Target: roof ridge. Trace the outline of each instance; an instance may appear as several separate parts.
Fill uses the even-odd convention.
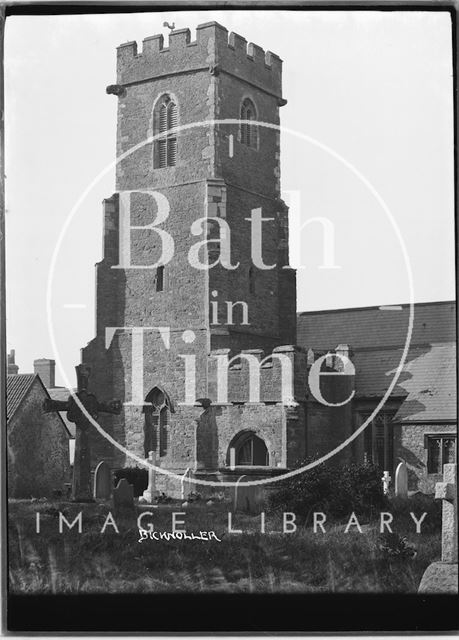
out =
[[[301,311],[297,312],[298,316],[304,315],[330,313],[339,313],[347,311],[380,310],[386,310],[383,308],[398,307],[402,307],[402,310],[410,307],[410,303],[393,303],[389,304],[385,304],[370,306],[351,307],[328,309],[320,309],[308,311]],[[420,302],[413,303],[413,307],[417,307],[430,305],[434,306],[451,304],[456,305],[456,300],[444,300],[440,301]]]

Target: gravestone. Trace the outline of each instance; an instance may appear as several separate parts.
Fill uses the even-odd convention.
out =
[[[101,461],[98,465],[95,470],[94,479],[94,495],[93,493],[95,499],[107,499],[111,497],[112,491],[112,477],[111,470],[109,466],[105,461]]]
[[[195,490],[195,484],[192,482],[193,474],[192,470],[188,467],[185,472],[182,476],[180,481],[181,491],[180,495],[182,500],[184,500],[186,495],[187,496]]]
[[[242,501],[240,495],[240,482],[243,478],[247,478],[246,474],[241,476],[239,477],[234,486],[233,504],[233,508],[234,512],[241,510],[241,503]]]
[[[233,508],[234,512],[239,511],[243,511],[249,513],[257,513],[262,510],[260,497],[261,493],[258,485],[249,484],[250,480],[250,476],[244,475],[237,480],[234,489],[234,495]],[[244,483],[240,481],[246,479]]]
[[[441,562],[432,563],[426,570],[422,578],[418,593],[458,593],[458,564],[457,541],[457,499],[456,464],[444,464],[443,482],[436,484],[435,498],[443,500],[442,509],[442,551]]]
[[[408,475],[406,463],[402,461],[397,467],[395,475],[395,495],[402,498],[408,498]]]
[[[156,470],[155,466],[157,465],[156,458],[156,451],[149,451],[148,456],[149,465],[148,468],[148,487],[143,493],[142,497],[142,501],[148,504],[152,504],[153,500],[160,495],[159,491],[156,488]]]
[[[133,487],[125,478],[121,478],[118,484],[113,491],[113,507],[116,513],[123,512],[129,512],[134,511],[134,492]]]

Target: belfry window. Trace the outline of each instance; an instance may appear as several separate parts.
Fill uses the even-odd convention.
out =
[[[258,127],[254,124],[250,124],[251,121],[256,121],[257,119],[256,109],[254,104],[248,97],[242,101],[240,112],[240,139],[241,143],[253,148],[258,148]]]
[[[177,157],[177,133],[173,130],[178,124],[177,104],[166,94],[156,105],[154,117],[155,127],[155,136],[161,135],[155,140],[155,168],[161,168],[175,166]]]

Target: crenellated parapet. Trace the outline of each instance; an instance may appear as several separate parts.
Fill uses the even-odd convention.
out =
[[[268,403],[280,403],[286,405],[294,405],[299,401],[306,400],[306,371],[307,353],[302,349],[292,345],[278,346],[270,353],[266,354],[262,349],[243,350],[237,354],[231,354],[229,349],[219,349],[210,351],[208,368],[209,376],[209,397],[214,404],[236,403],[236,404],[261,402]]]
[[[199,71],[206,71],[213,75],[226,73],[256,85],[277,97],[282,102],[281,80],[282,68],[282,60],[275,54],[247,41],[238,34],[229,33],[227,29],[216,22],[208,22],[197,27],[195,40],[191,41],[191,33],[189,29],[174,30],[169,35],[169,44],[165,48],[163,35],[156,35],[143,39],[142,52],[138,52],[138,47],[135,41],[125,43],[118,47],[117,70],[117,84],[121,87],[175,74],[184,74]]]

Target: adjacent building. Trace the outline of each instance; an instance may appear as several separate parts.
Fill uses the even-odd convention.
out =
[[[49,496],[66,493],[66,485],[70,480],[69,444],[70,434],[58,413],[44,413],[42,407],[44,399],[50,397],[39,374],[20,374],[14,360],[14,350],[8,355],[7,396],[7,489],[9,498],[25,498]]]
[[[314,351],[315,357],[327,353],[332,345],[346,343],[351,360],[355,368],[355,394],[349,405],[349,431],[355,431],[381,405],[380,409],[363,433],[352,445],[353,460],[374,462],[393,476],[398,462],[405,461],[409,469],[409,490],[432,493],[442,474],[443,464],[456,461],[457,418],[456,339],[456,304],[452,301],[414,304],[412,316],[412,329],[410,337],[410,305],[399,305],[320,311],[300,313],[298,317],[298,344]],[[309,448],[313,455],[315,443],[311,433],[318,405],[311,397],[308,406],[308,420]],[[400,364],[408,340],[409,349],[400,375],[394,387],[389,389]]]

